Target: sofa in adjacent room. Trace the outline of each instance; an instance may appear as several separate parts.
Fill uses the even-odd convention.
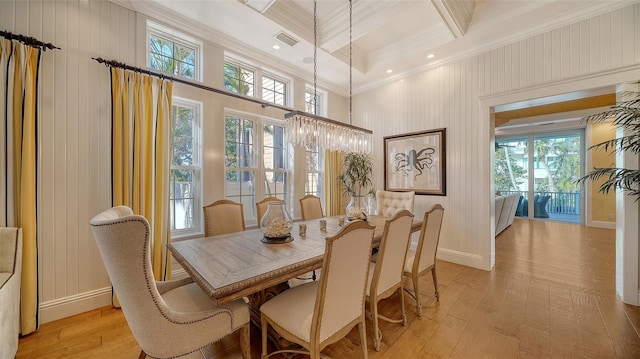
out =
[[[0,230],[0,358],[14,358],[17,352],[20,327],[20,292],[22,261],[22,230],[19,228],[10,228],[2,227]]]
[[[508,226],[512,224],[515,216],[515,213],[519,203],[520,195],[516,193],[503,196],[499,195],[495,196],[495,234],[497,235],[507,228]]]

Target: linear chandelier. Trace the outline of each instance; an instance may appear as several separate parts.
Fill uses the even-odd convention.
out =
[[[352,4],[349,0],[349,124],[333,120],[302,111],[295,111],[285,114],[286,126],[286,131],[288,138],[288,142],[303,146],[319,146],[332,151],[355,152],[361,152],[368,153],[372,152],[372,131],[352,125]],[[312,101],[312,108],[317,110],[317,0],[314,0],[313,16],[314,34],[314,93]]]

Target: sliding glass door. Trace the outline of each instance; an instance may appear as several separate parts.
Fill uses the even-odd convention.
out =
[[[581,176],[583,172],[583,130],[575,130],[570,132],[554,133],[506,137],[496,139],[495,165],[495,190],[501,194],[517,193],[521,195],[516,212],[516,216],[571,222],[582,223],[583,204],[580,187],[576,182]]]

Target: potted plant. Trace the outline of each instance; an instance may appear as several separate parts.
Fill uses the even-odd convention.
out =
[[[618,129],[622,129],[623,134],[616,138],[592,146],[588,149],[595,149],[602,148],[605,150],[613,149],[617,152],[629,152],[636,155],[640,154],[640,92],[634,91],[626,91],[621,94],[624,100],[611,107],[610,110],[583,118],[587,122],[600,122],[613,118],[613,123]],[[622,189],[630,196],[635,197],[636,201],[640,200],[640,170],[610,167],[612,168],[595,168],[577,181],[606,179],[601,185],[599,189],[601,193],[607,193],[613,189]],[[634,82],[636,86],[640,85],[640,82]]]
[[[346,209],[346,214],[348,219],[366,219],[366,214],[367,210],[365,197],[375,193],[375,191],[372,180],[373,170],[373,164],[371,159],[367,154],[358,152],[350,152],[345,155],[343,163],[343,173],[337,177],[342,184],[345,196],[351,197]]]

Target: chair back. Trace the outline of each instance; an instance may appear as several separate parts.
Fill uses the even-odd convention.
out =
[[[157,289],[156,283],[153,275],[150,257],[150,235],[149,225],[144,216],[134,215],[130,208],[123,206],[118,206],[107,210],[95,216],[90,222],[97,245],[113,287],[117,295],[127,322],[134,336],[143,350],[148,354],[165,351],[174,345],[170,343],[163,344],[162,338],[172,332],[171,324],[168,317],[171,312]]]
[[[414,205],[415,191],[403,192],[395,192],[379,190],[376,193],[377,214],[382,216],[391,217],[401,210],[406,210],[413,213],[414,209]]]
[[[258,226],[259,228],[261,225],[261,220],[267,210],[269,202],[282,202],[284,201],[280,199],[275,197],[267,197],[261,201],[256,203],[256,214],[257,218],[256,218]]]
[[[205,236],[212,236],[236,232],[245,231],[245,226],[243,208],[242,204],[230,200],[223,199],[214,202],[208,205],[203,207],[205,226]]]
[[[302,215],[302,220],[309,220],[316,219],[324,217],[322,209],[321,201],[319,197],[312,195],[306,195],[300,199],[300,203]]]
[[[352,221],[334,236],[326,239],[326,244],[321,275],[311,327],[311,338],[315,338],[322,342],[336,332],[353,322],[357,319],[364,316],[365,295],[373,238],[375,228],[364,221]]]
[[[439,239],[444,212],[444,208],[439,204],[434,204],[429,210],[425,212],[420,235],[416,251],[416,257],[414,260],[412,271],[415,273],[419,273],[428,268],[434,265]]]
[[[411,235],[411,228],[414,216],[407,210],[402,210],[386,221],[382,238],[377,257],[370,290],[370,296],[375,296],[379,295],[398,284],[402,279],[407,251],[409,247]]]

